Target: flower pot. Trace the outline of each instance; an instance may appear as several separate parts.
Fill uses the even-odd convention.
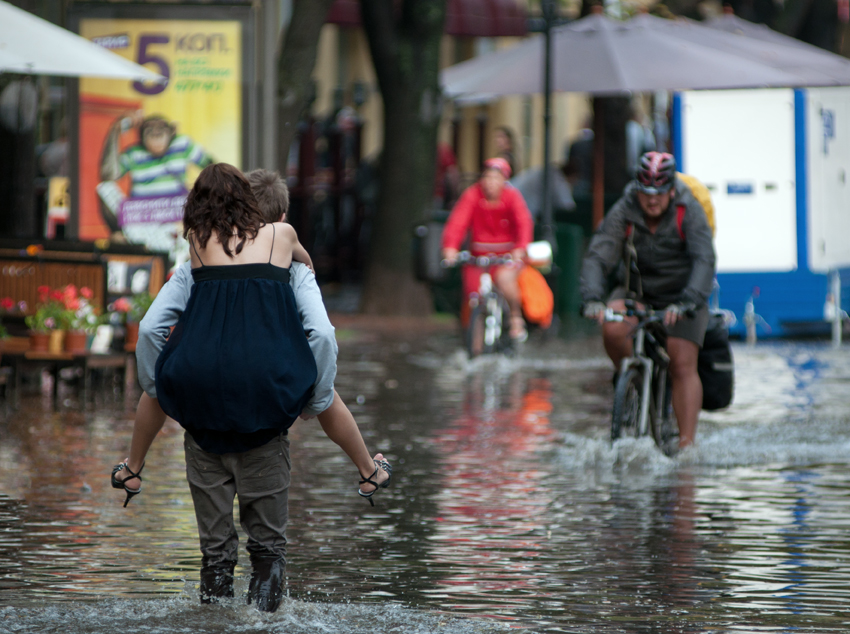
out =
[[[139,326],[139,322],[126,322],[125,346],[125,350],[130,351],[134,351],[138,340]]]
[[[87,349],[87,333],[83,331],[69,331],[65,333],[64,346],[65,352],[76,353],[85,352]]]
[[[31,331],[29,334],[29,350],[33,352],[48,352],[49,333],[45,332],[35,332]]]
[[[61,354],[63,350],[64,339],[66,334],[64,330],[53,330],[49,332],[48,348],[48,352],[52,354]]]

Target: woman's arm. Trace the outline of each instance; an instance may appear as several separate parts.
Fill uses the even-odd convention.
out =
[[[287,223],[274,223],[277,230],[276,236],[279,235],[278,239],[283,240],[286,246],[290,248],[292,255],[292,260],[303,263],[312,271],[314,271],[313,264],[309,254],[299,241],[296,233],[293,227]]]
[[[314,271],[312,261],[309,254],[296,238],[296,240],[292,247],[292,260],[305,264],[311,271]]]

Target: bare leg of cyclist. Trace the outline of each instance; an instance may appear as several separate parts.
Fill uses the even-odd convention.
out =
[[[607,354],[614,364],[615,373],[619,371],[620,365],[623,359],[632,355],[632,341],[630,336],[636,320],[632,318],[628,318],[623,322],[603,322],[603,343]],[[625,304],[623,300],[612,300],[607,306],[617,312],[621,312],[625,310]]]
[[[511,319],[510,336],[515,339],[521,339],[526,336],[525,323],[522,316],[521,299],[518,282],[518,278],[521,267],[517,266],[501,266],[495,271],[494,280],[497,286],[504,296],[509,306],[511,314]]]
[[[669,370],[672,378],[672,401],[679,428],[679,447],[684,448],[694,443],[699,412],[702,404],[703,392],[697,369],[697,364],[699,349],[697,344],[681,338],[668,337],[667,347],[670,358],[670,366]]]

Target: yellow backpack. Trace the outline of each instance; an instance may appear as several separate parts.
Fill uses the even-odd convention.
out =
[[[704,209],[708,223],[712,232],[712,236],[716,235],[715,213],[708,188],[693,176],[676,172],[676,177],[688,187],[694,197]]]

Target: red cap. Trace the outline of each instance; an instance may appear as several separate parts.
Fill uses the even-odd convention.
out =
[[[511,175],[511,168],[508,162],[502,158],[492,158],[485,161],[484,166],[484,170],[493,169],[500,171],[503,175],[505,179],[509,179]]]

